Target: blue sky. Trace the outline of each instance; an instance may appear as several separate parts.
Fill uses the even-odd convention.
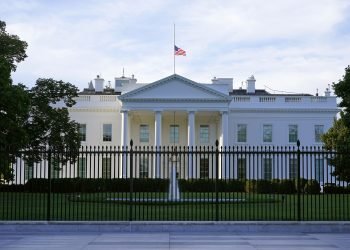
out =
[[[21,82],[30,87],[34,85],[36,78],[52,78],[71,82],[81,89],[99,73],[107,82],[121,75],[124,67],[126,75],[134,74],[138,81],[144,83],[156,81],[173,73],[173,24],[176,23],[176,45],[187,51],[187,57],[176,57],[176,73],[198,82],[209,82],[214,77],[233,77],[235,89],[253,73],[257,81],[257,88],[263,89],[267,87],[275,90],[315,94],[317,87],[321,94],[329,84],[343,76],[344,69],[350,62],[350,1],[344,0],[264,0],[207,1],[203,0],[184,1],[144,0],[108,1],[100,0],[74,1],[0,0],[0,19],[6,22],[8,31],[19,36],[29,44],[27,52],[28,58],[20,64],[13,76],[14,82]]]

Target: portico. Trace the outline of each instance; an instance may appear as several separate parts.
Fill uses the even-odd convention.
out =
[[[122,145],[127,146],[130,139],[134,140],[135,144],[144,145],[165,146],[173,145],[180,146],[213,145],[216,139],[220,139],[220,146],[228,145],[228,108],[232,97],[177,75],[173,75],[159,81],[137,89],[124,94],[119,97],[122,103],[121,111],[122,115]],[[140,135],[138,125],[147,124],[150,136],[149,140],[142,141],[137,139]],[[200,141],[199,132],[200,125],[208,125],[211,136],[207,141]],[[172,141],[169,134],[169,125],[178,125],[178,132],[179,136],[178,140]],[[129,138],[131,133],[134,138]]]
[[[188,147],[214,145],[216,140],[220,138],[222,129],[220,126],[221,124],[222,114],[217,111],[196,111],[174,110],[153,111],[147,110],[134,110],[130,111],[122,111],[122,120],[123,128],[122,132],[123,136],[123,145],[127,146],[132,138],[134,142],[134,145],[145,146],[190,146]]]
[[[228,145],[228,108],[232,97],[192,81],[186,78],[176,75],[171,76],[121,95],[119,99],[122,103],[121,114],[122,112],[122,130],[121,132],[122,144],[125,148],[129,143],[130,139],[133,139],[134,145],[145,146],[188,146],[190,151],[194,146],[204,146],[215,145],[215,141],[219,138],[220,146],[224,146]],[[188,168],[189,178],[192,174],[197,175],[195,170],[192,170],[192,160],[188,159]],[[159,163],[156,162],[155,176],[159,176]]]

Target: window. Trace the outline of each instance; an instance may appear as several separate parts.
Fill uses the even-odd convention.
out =
[[[86,140],[86,124],[79,124],[79,129],[80,141],[85,142]]]
[[[87,165],[86,158],[79,158],[78,161],[78,177],[82,178],[86,178],[87,176],[86,177],[87,173],[87,169],[86,171]]]
[[[289,125],[289,142],[292,143],[296,143],[298,139],[298,126],[296,125]]]
[[[272,142],[272,125],[263,125],[263,142]]]
[[[246,142],[247,140],[247,125],[245,124],[238,124],[237,127],[237,142]]]
[[[323,135],[324,131],[324,126],[322,125],[315,125],[315,142],[321,142],[321,136]]]
[[[170,143],[179,143],[179,125],[170,125]]]
[[[323,166],[324,162],[322,158],[318,158],[320,159],[315,159],[315,179],[319,182],[323,182],[324,178],[324,171]]]
[[[201,179],[205,178],[209,178],[209,158],[207,157],[204,157],[200,158],[200,177]]]
[[[141,124],[140,127],[140,143],[148,143],[149,141],[149,126],[144,124]]]
[[[200,137],[200,143],[209,143],[209,126],[207,125],[200,125],[200,129],[199,133]]]
[[[149,164],[148,157],[147,155],[143,155],[141,156],[140,157],[140,161],[139,168],[140,174],[140,178],[147,178],[149,173],[148,171],[149,169]]]
[[[296,179],[297,177],[298,171],[297,173],[298,167],[298,162],[297,158],[290,158],[289,161],[289,178],[292,179]]]
[[[27,181],[33,178],[33,164],[31,163],[25,162],[24,165],[25,177],[25,181]]]
[[[111,177],[111,158],[102,158],[102,178],[106,179],[110,179]]]
[[[103,141],[112,141],[112,124],[103,124]]]
[[[238,171],[237,173],[238,179],[246,179],[246,159],[244,158],[238,158],[237,161],[237,171]]]
[[[272,158],[263,158],[263,178],[267,180],[271,180],[272,178]]]

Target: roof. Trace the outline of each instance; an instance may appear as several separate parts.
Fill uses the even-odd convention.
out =
[[[158,98],[164,99],[169,98],[176,93],[180,86],[187,86],[186,91],[188,92],[178,93],[180,98],[187,98],[184,96],[188,95],[189,91],[193,91],[198,94],[200,93],[203,95],[202,98],[219,99],[227,101],[231,100],[230,96],[210,87],[206,86],[206,84],[201,84],[179,75],[175,74],[169,76],[152,83],[143,86],[121,95],[119,99],[123,101],[137,97],[138,98],[145,98],[144,94],[149,98],[153,99],[160,93],[156,93],[155,89],[167,89],[167,91],[163,91],[164,95],[163,95]],[[176,84],[172,83],[173,80],[178,81],[176,87]],[[179,85],[180,82],[183,85]],[[163,86],[168,85],[165,87]]]
[[[257,89],[256,88],[255,93],[247,93],[247,90],[245,89],[233,89],[230,93],[231,96],[236,95],[246,95],[253,96],[251,95],[260,96],[313,96],[309,94],[300,93],[286,94],[272,94],[263,89]]]
[[[122,94],[119,92],[115,92],[113,88],[107,89],[103,89],[103,92],[96,92],[95,89],[93,89],[83,88],[85,89],[77,94],[80,95],[118,95]]]

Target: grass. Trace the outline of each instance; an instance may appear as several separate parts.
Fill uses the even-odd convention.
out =
[[[68,221],[72,220],[117,221],[138,220],[185,220],[210,221],[218,219],[223,221],[246,220],[298,220],[298,195],[230,193],[219,193],[219,199],[239,199],[243,202],[229,202],[225,203],[205,202],[146,202],[145,199],[155,198],[162,199],[167,198],[167,193],[134,193],[133,196],[137,202],[115,201],[108,201],[108,198],[118,198],[129,199],[129,193],[100,193],[78,194],[62,194],[52,193],[48,204],[48,195],[44,193],[11,193],[1,192],[0,197],[0,220],[47,220],[48,216],[50,220],[59,220]],[[300,212],[301,220],[350,220],[350,195],[344,194],[321,194],[319,195],[300,195]],[[215,193],[182,193],[181,197],[187,199],[204,199],[211,200],[215,197]]]

